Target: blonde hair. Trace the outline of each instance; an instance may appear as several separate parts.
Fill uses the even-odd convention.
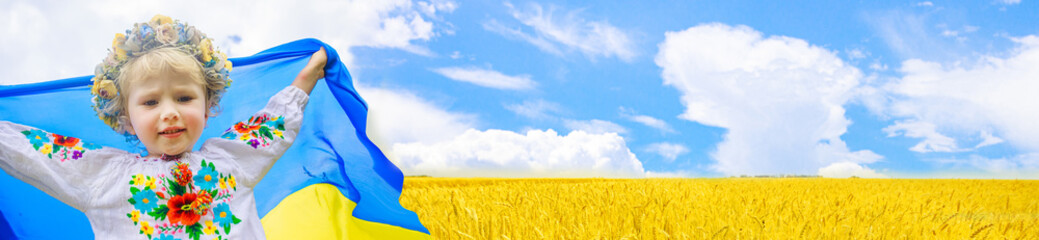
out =
[[[218,75],[206,75],[203,66],[192,54],[180,48],[172,47],[165,47],[152,50],[131,59],[125,65],[115,81],[120,93],[111,103],[105,106],[104,111],[118,114],[118,127],[117,132],[124,133],[128,131],[129,119],[127,107],[129,87],[131,82],[140,80],[160,74],[180,73],[188,75],[193,82],[202,86],[205,93],[206,113],[208,117],[216,116],[218,110],[218,104],[227,85],[227,80]]]

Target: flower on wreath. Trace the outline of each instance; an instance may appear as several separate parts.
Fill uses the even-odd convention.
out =
[[[120,93],[118,81],[124,66],[130,61],[155,49],[166,48],[175,48],[193,56],[202,66],[203,75],[208,81],[223,81],[225,86],[214,89],[208,89],[214,98],[219,98],[231,83],[229,72],[232,65],[225,54],[216,49],[211,39],[194,27],[164,15],[155,15],[152,19],[146,22],[137,23],[123,33],[116,33],[112,41],[112,45],[106,57],[96,68],[91,89],[93,108],[103,122],[110,127],[120,133],[128,134],[121,125],[119,119],[124,109],[117,109],[110,107],[117,99]]]
[[[172,235],[168,235],[164,233],[162,234],[161,234],[153,240],[177,240]]]

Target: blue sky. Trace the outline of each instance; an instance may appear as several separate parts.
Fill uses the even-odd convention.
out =
[[[1039,106],[1033,93],[1039,89],[1039,3],[1026,1],[859,1],[805,1],[794,4],[759,1],[603,1],[591,4],[585,1],[371,1],[244,4],[240,2],[205,4],[215,9],[234,9],[218,14],[199,13],[191,4],[97,2],[76,6],[20,1],[2,1],[6,18],[0,21],[6,45],[21,46],[3,52],[3,85],[85,75],[103,55],[111,35],[158,12],[189,22],[215,38],[231,56],[244,56],[297,38],[314,37],[330,43],[344,56],[361,93],[372,106],[372,136],[408,175],[550,177],[713,177],[766,174],[799,174],[843,177],[1039,178]],[[71,60],[27,55],[47,51],[78,52]],[[41,64],[51,66],[48,71],[35,71]]]

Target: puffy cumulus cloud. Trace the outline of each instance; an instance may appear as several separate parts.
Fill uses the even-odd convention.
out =
[[[578,120],[564,119],[564,125],[568,128],[575,131],[581,131],[589,133],[596,134],[618,133],[620,134],[627,133],[627,129],[615,123],[608,121],[596,119],[588,120]]]
[[[905,119],[887,128],[892,129],[906,129],[905,136],[923,139],[912,149],[943,150],[957,150],[956,142],[971,144],[976,148],[1006,143],[1026,155],[1039,153],[1039,116],[1039,104],[1034,91],[1039,88],[1039,81],[1035,81],[1039,73],[1039,36],[1028,36],[1012,39],[1018,46],[1000,57],[994,56],[984,56],[972,63],[943,64],[915,59],[904,61],[899,71],[904,76],[881,87],[873,97],[887,99],[873,109],[888,116]],[[1018,156],[990,162],[1008,161],[1021,166],[1027,158]],[[993,170],[997,168],[974,165],[980,169]],[[920,127],[905,127],[906,123],[912,123]],[[927,134],[914,134],[912,128],[918,132]]]
[[[605,21],[589,21],[579,16],[580,11],[573,11],[557,15],[554,7],[550,6],[547,10],[537,3],[530,3],[527,9],[518,9],[511,4],[506,3],[512,16],[522,24],[532,29],[534,33],[530,33],[509,27],[495,20],[489,21],[483,24],[485,29],[502,35],[506,37],[518,39],[533,44],[543,51],[557,55],[562,55],[568,51],[576,50],[591,58],[600,57],[615,57],[631,63],[636,55],[635,46],[629,35],[623,30],[612,25]]]
[[[536,84],[529,75],[510,76],[491,69],[485,69],[473,67],[447,67],[443,68],[437,68],[430,70],[450,79],[457,81],[466,82],[484,87],[508,90],[526,90],[533,89]]]
[[[470,130],[450,140],[431,144],[417,143],[409,143],[395,144],[393,148],[397,158],[395,162],[407,174],[418,174],[436,176],[475,177],[642,177],[646,174],[641,163],[628,148],[623,138],[614,133],[592,134],[581,131],[573,131],[566,135],[560,135],[552,130],[530,130],[525,135],[514,132],[493,129],[484,131]]]
[[[711,155],[716,162],[711,169],[730,175],[787,174],[812,174],[820,168],[836,162],[871,163],[883,158],[868,150],[852,152],[840,138],[850,123],[844,116],[845,110],[842,106],[853,96],[862,76],[859,70],[842,62],[834,52],[810,44],[800,39],[781,36],[763,37],[760,32],[745,26],[730,26],[716,23],[696,26],[679,32],[667,32],[654,62],[663,69],[664,84],[675,88],[681,92],[681,102],[687,108],[679,118],[728,129],[723,140]]]
[[[678,156],[689,152],[689,149],[683,145],[674,143],[660,142],[662,143],[655,143],[651,144],[646,147],[646,151],[652,152],[657,154],[663,157],[670,162],[673,162]]]
[[[35,82],[90,74],[105,55],[115,33],[122,32],[136,22],[148,21],[156,12],[188,22],[216,40],[216,44],[232,56],[245,56],[279,44],[307,37],[319,38],[339,50],[340,57],[351,67],[353,58],[348,49],[358,46],[401,49],[419,54],[433,55],[429,50],[414,43],[426,41],[440,34],[434,28],[437,14],[450,13],[457,6],[446,1],[418,4],[408,0],[374,1],[361,0],[353,1],[314,1],[303,4],[291,1],[206,1],[202,0],[170,1],[130,1],[105,0],[87,2],[7,1],[0,4],[0,44],[6,47],[0,53],[0,84],[13,84]],[[216,9],[220,11],[199,10],[200,8]]]
[[[817,175],[829,178],[847,178],[851,177],[870,178],[889,178],[886,175],[878,173],[873,170],[853,162],[836,162],[838,163],[833,163],[825,167],[818,169]]]
[[[498,130],[477,131],[478,115],[454,112],[403,89],[382,88],[359,85],[356,89],[369,104],[368,135],[406,175],[421,175],[467,177],[473,176],[494,177],[643,177],[644,173],[641,163],[626,145],[625,140],[615,132],[624,132],[622,127],[603,120],[578,121],[568,120],[575,125],[595,132],[574,131],[564,136],[552,130],[530,130],[525,135],[510,131]]]
[[[431,143],[449,140],[476,126],[478,116],[471,114],[446,111],[444,108],[403,89],[395,89],[381,88],[358,85],[356,89],[369,105],[368,130],[369,137],[383,149],[388,151],[394,143],[416,142],[421,143]]]
[[[983,57],[978,63],[943,67],[942,64],[914,59],[903,62],[901,69],[904,77],[882,87],[892,97],[883,112],[896,117],[907,117],[916,121],[931,123],[942,129],[947,129],[949,135],[980,135],[984,132],[999,138],[1020,149],[1031,152],[1039,152],[1039,123],[1039,102],[1035,96],[1035,89],[1039,89],[1039,81],[1034,80],[1039,74],[1039,45],[1039,37],[1034,36],[1013,39],[1020,45],[1005,58],[995,57]]]

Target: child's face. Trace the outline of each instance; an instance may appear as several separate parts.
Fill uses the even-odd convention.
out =
[[[128,83],[127,108],[131,126],[130,133],[135,134],[146,147],[150,156],[157,156],[161,154],[175,155],[190,151],[200,135],[206,123],[206,101],[203,87],[194,80],[188,74],[174,73],[158,74],[133,81]]]

